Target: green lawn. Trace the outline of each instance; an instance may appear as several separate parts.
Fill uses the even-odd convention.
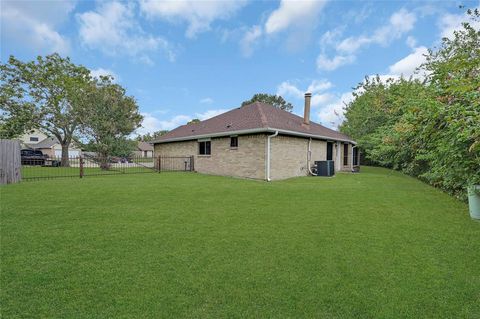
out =
[[[384,169],[362,168],[361,174],[339,174],[333,178],[306,177],[270,183],[189,173],[167,173],[112,176],[78,179],[56,179],[1,186],[1,317],[89,318],[408,318],[480,318],[480,223],[470,220],[466,205],[414,179]]]
[[[25,178],[26,180],[33,179],[49,178],[64,177],[79,177],[80,171],[80,167],[53,167],[31,166],[22,166],[21,169],[22,178]],[[143,173],[151,173],[152,169],[146,167],[140,166],[134,167],[112,167],[108,170],[103,170],[97,167],[84,167],[84,176],[105,175],[120,174]]]

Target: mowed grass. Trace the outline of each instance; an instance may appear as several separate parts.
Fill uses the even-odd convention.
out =
[[[68,177],[79,177],[80,173],[80,167],[53,167],[31,166],[22,166],[21,169],[22,178],[26,180],[35,179],[49,178]],[[108,170],[104,170],[98,167],[85,167],[83,170],[84,176],[124,174],[141,173],[150,173],[154,171],[150,168],[139,165],[140,166],[128,167],[112,167]]]
[[[363,168],[361,174],[338,174],[333,178],[305,177],[270,183],[189,173],[142,174],[75,179],[57,179],[1,186],[1,317],[93,318],[480,318],[480,223],[471,220],[466,205],[412,178],[385,169]]]

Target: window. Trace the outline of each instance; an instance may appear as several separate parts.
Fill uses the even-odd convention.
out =
[[[230,139],[230,147],[233,148],[238,148],[238,137],[236,136],[232,136]]]
[[[344,149],[343,160],[343,164],[344,166],[348,165],[348,160],[349,146],[348,144],[344,144]]]
[[[199,141],[199,155],[210,155],[211,153],[211,141]]]
[[[333,143],[331,142],[327,142],[327,153],[326,160],[333,160]]]
[[[30,137],[30,141],[33,142],[38,142],[39,140],[39,138],[37,137]]]

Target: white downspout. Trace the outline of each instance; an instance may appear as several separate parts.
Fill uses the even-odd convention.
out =
[[[278,135],[278,131],[274,131],[276,132],[272,135],[268,135],[267,138],[267,146],[266,169],[266,179],[267,181],[271,181],[270,176],[270,156],[271,158],[270,152],[271,154],[270,150],[271,138],[275,137]]]
[[[307,160],[307,165],[309,173],[314,176],[317,176],[317,174],[313,173],[311,169],[310,163],[311,155],[311,144],[312,138],[310,138],[308,143]]]

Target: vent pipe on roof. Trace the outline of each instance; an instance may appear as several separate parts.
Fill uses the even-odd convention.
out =
[[[305,98],[304,115],[304,124],[309,125],[310,123],[310,110],[311,98],[312,94],[308,92],[306,93],[305,94]]]

